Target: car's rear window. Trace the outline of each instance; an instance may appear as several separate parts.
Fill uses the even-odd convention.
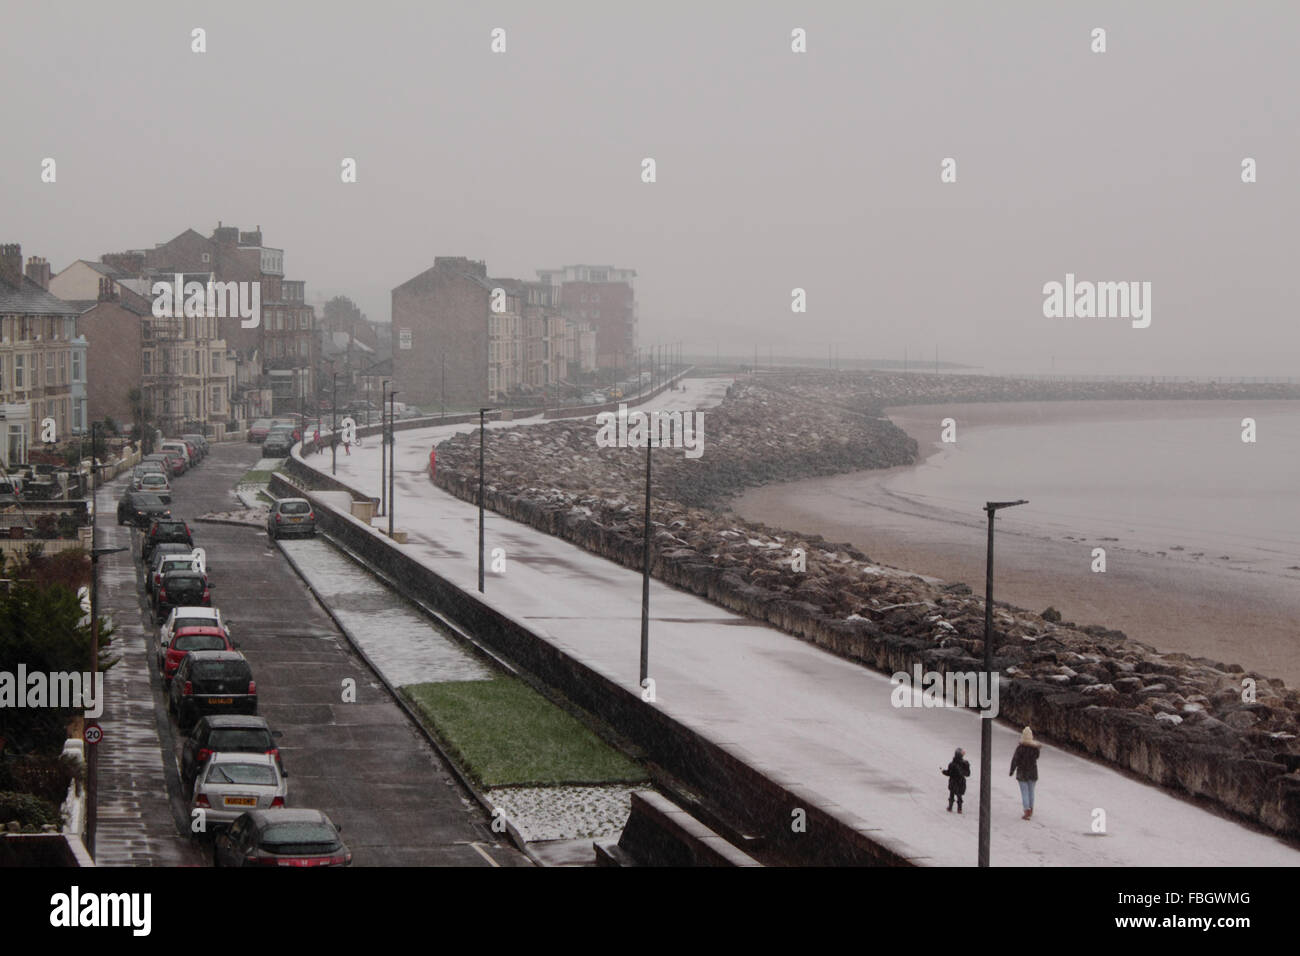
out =
[[[271,765],[232,763],[213,763],[208,772],[207,783],[225,783],[241,785],[275,785],[277,781],[275,769]]]
[[[173,640],[172,649],[185,651],[208,650],[223,650],[227,649],[225,641],[217,635],[180,635]]]
[[[158,531],[161,535],[163,533],[170,534],[187,534],[187,528],[183,522],[171,521],[158,521]]]
[[[332,852],[341,848],[338,839],[332,828],[322,823],[279,823],[270,825],[261,833],[260,846],[268,852],[280,854],[318,854]]]
[[[216,626],[215,618],[207,617],[198,618],[194,617],[180,617],[175,622],[174,629],[179,630],[187,626]]]
[[[256,750],[260,751],[270,749],[274,746],[266,730],[255,728],[233,728],[229,729],[219,729],[211,731],[208,742],[208,747],[213,750]]]
[[[271,420],[264,419],[260,419],[255,421],[252,427],[255,428],[268,428],[271,424]]]
[[[205,679],[234,679],[242,676],[251,677],[250,669],[246,661],[236,660],[208,660],[196,662],[192,672],[193,676]]]
[[[310,504],[304,501],[299,502],[291,501],[281,503],[280,507],[280,511],[285,514],[306,514],[311,512]]]
[[[160,570],[163,575],[175,572],[190,570],[193,565],[193,558],[187,556],[179,558],[175,557],[170,557],[162,563]]]

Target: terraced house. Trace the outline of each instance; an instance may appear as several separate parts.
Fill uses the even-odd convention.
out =
[[[0,245],[0,412],[3,416],[0,455],[7,468],[26,462],[29,445],[40,440],[42,420],[53,419],[58,440],[84,432],[87,426],[86,378],[87,344],[76,332],[77,308],[49,292],[50,266],[43,258],[31,257],[25,273],[20,244]]]

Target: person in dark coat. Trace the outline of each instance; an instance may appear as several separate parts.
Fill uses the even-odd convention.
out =
[[[966,790],[966,778],[970,776],[970,763],[964,758],[965,751],[961,748],[957,748],[953,758],[948,767],[940,771],[949,778],[948,788],[949,794],[947,810],[952,811],[954,799],[957,805],[957,812],[962,814],[962,803],[964,794]]]
[[[1020,742],[1013,755],[1010,773],[1016,775],[1021,792],[1024,812],[1021,819],[1027,820],[1031,819],[1033,810],[1035,785],[1038,778],[1037,763],[1041,746],[1034,740],[1031,728],[1027,726],[1023,729]]]

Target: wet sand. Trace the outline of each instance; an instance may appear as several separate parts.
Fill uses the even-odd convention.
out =
[[[1180,652],[1233,663],[1300,687],[1300,574],[1263,571],[1247,562],[1234,565],[1216,563],[1214,553],[1194,559],[1189,552],[1157,554],[1034,524],[1012,509],[998,516],[995,562],[995,598],[1039,613],[1051,605],[1068,621],[1117,629],[1164,652]],[[750,489],[731,503],[742,518],[854,544],[879,563],[966,584],[981,596],[984,590],[987,535],[985,515],[975,507],[967,514],[921,503],[886,487],[916,465]],[[1141,407],[1144,403],[1071,402],[1033,404],[1007,403],[961,406],[915,406],[889,410],[889,417],[916,439],[924,457],[935,452],[940,419],[952,414],[964,429],[1112,420],[1120,405]],[[1159,406],[1118,410],[1121,414],[1195,417],[1205,413],[1193,402],[1163,403]],[[1091,549],[1099,543],[1107,548],[1108,573],[1093,573],[1088,566]]]

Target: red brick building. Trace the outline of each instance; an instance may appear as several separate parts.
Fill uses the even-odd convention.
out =
[[[597,365],[602,368],[625,369],[635,364],[638,319],[634,283],[636,272],[630,269],[619,269],[609,266],[573,265],[557,269],[536,271],[539,279],[557,288],[561,314],[572,322],[589,324],[596,333]]]

